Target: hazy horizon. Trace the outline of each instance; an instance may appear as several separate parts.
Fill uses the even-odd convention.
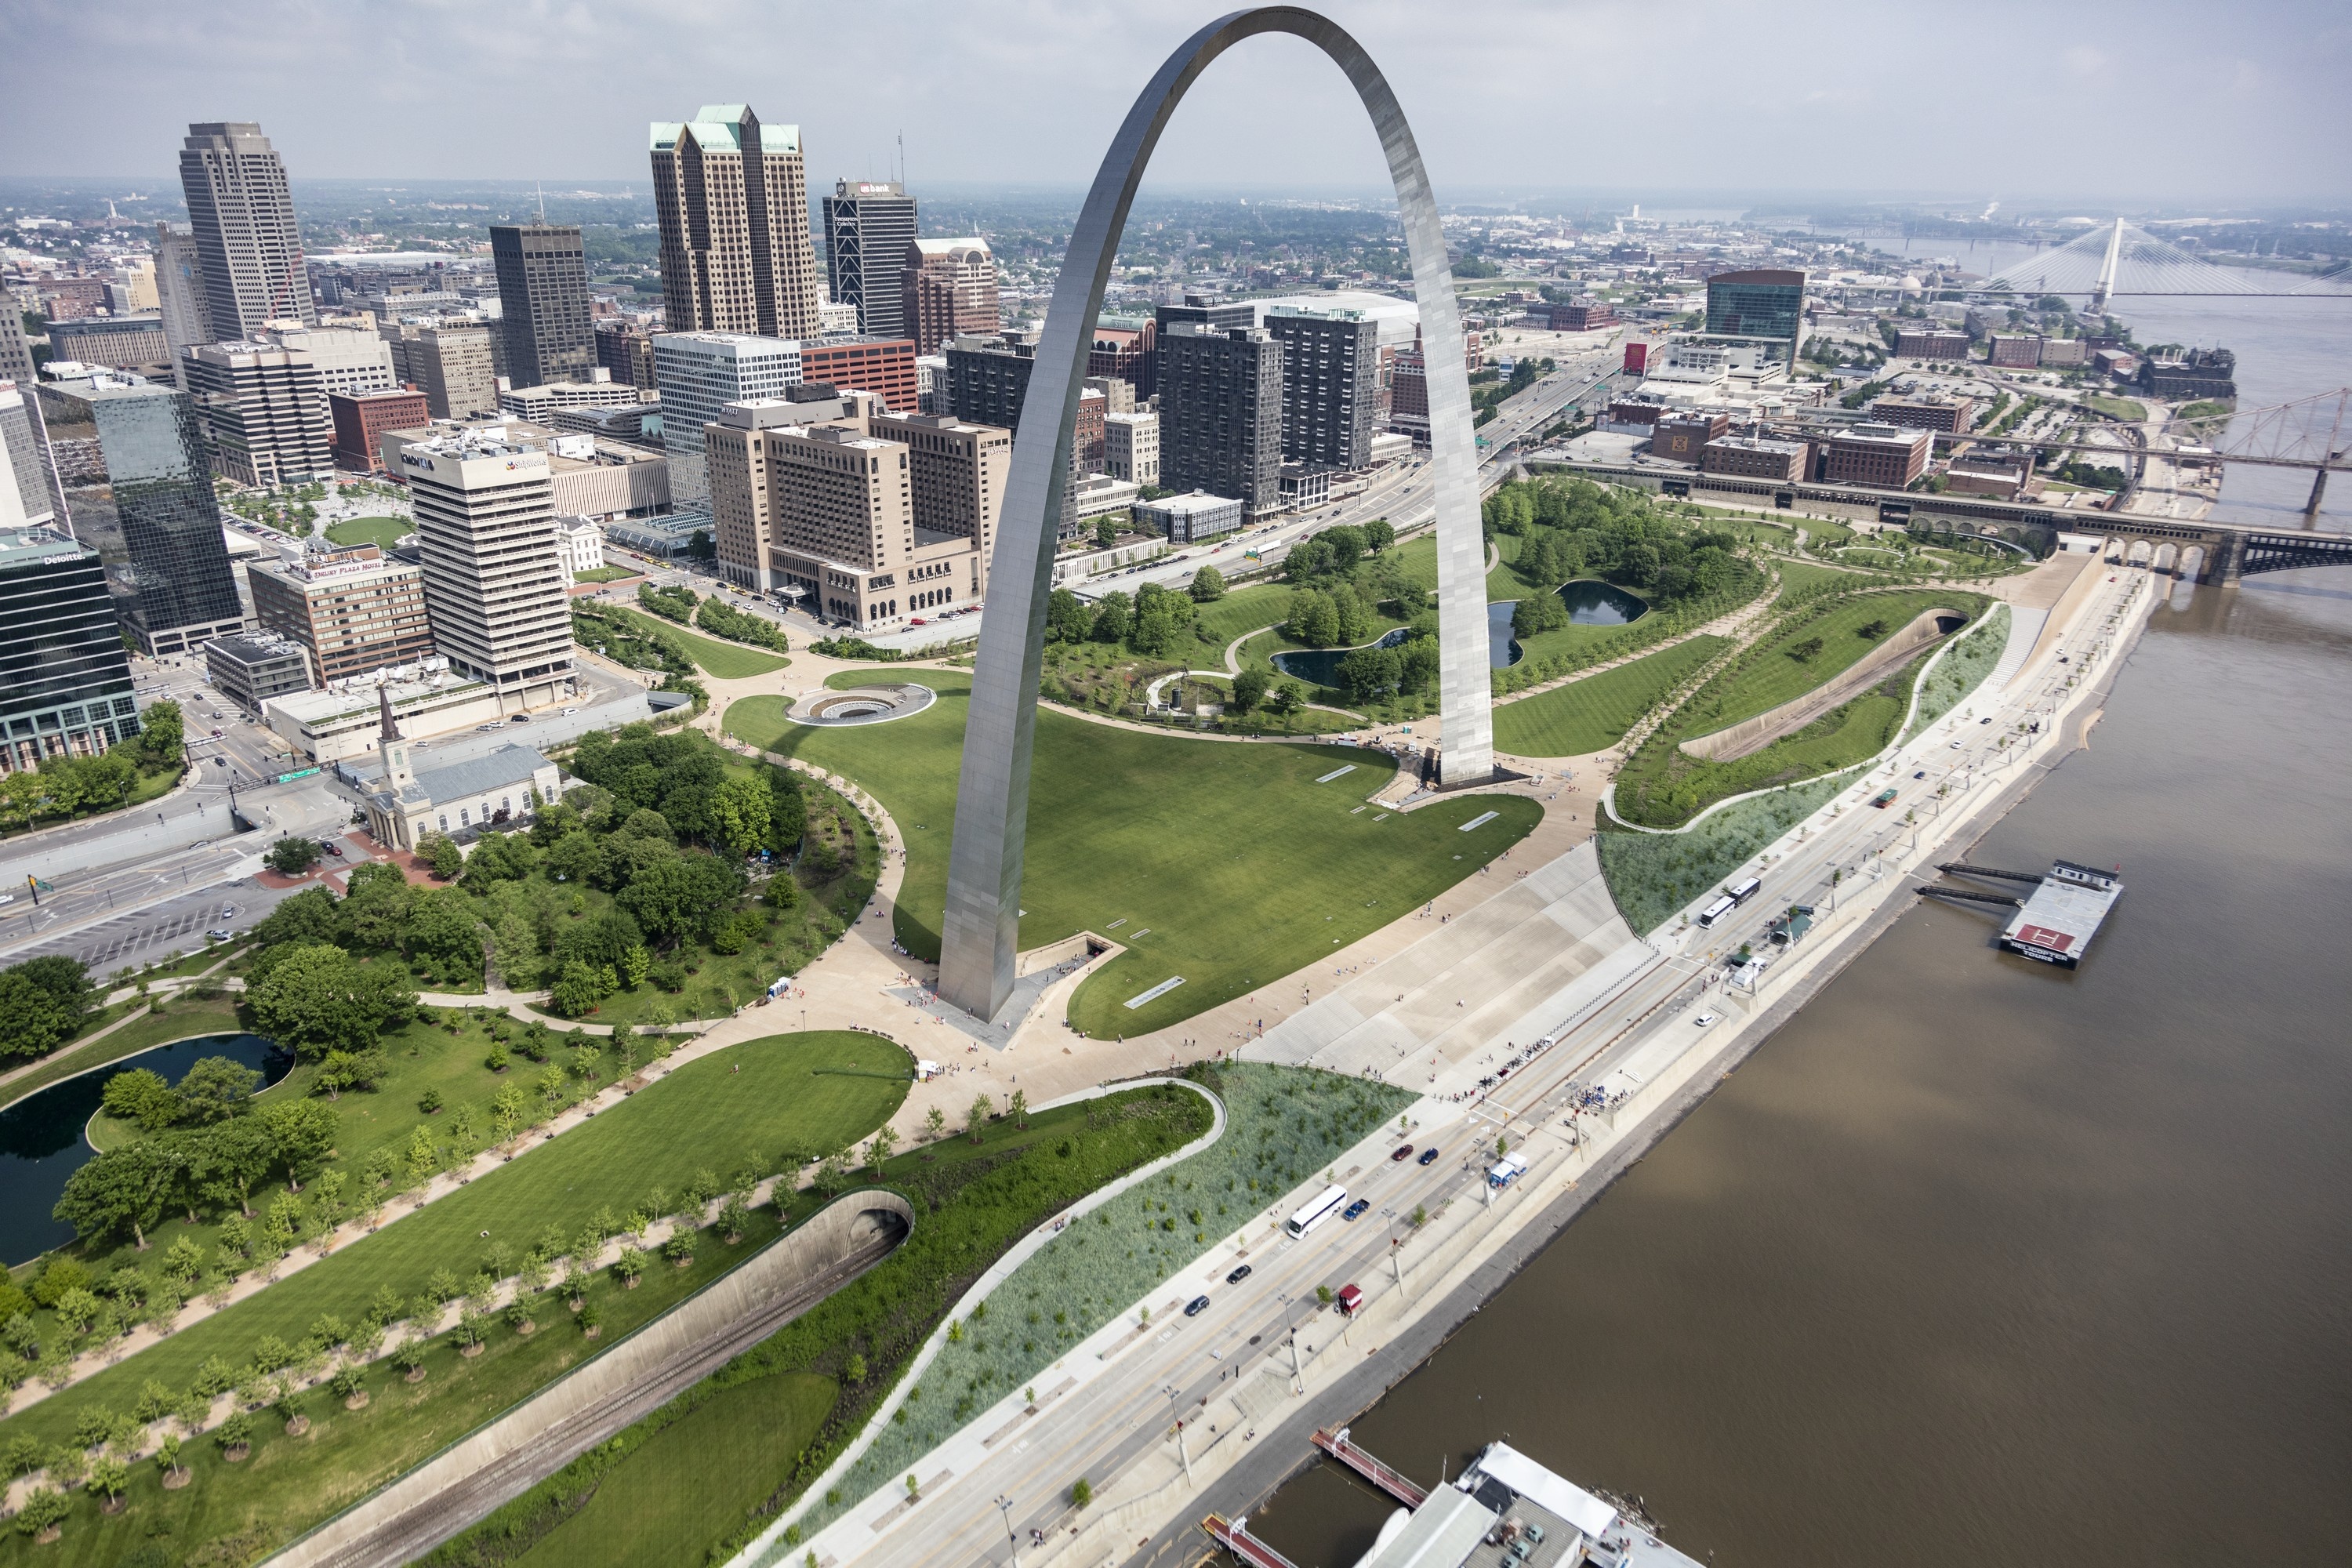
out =
[[[1620,0],[1572,8],[1507,0],[1445,16],[1387,1],[1326,5],[1390,74],[1445,200],[1818,201],[2250,209],[2344,205],[2352,193],[2352,140],[2342,129],[2339,84],[2352,73],[2352,21],[2305,0],[2266,0],[2228,14],[2225,37],[2209,6],[2095,4],[2062,13],[2005,2],[1959,16],[1834,1],[1766,13],[1718,4],[1663,14]],[[916,188],[1080,189],[1133,97],[1162,58],[1219,7],[1150,0],[1109,9],[1039,0],[951,8],[887,3],[851,10],[725,0],[601,5],[256,0],[229,8],[19,1],[0,16],[0,77],[11,114],[0,174],[36,180],[167,180],[189,121],[257,120],[299,180],[644,181],[647,122],[686,118],[705,102],[748,101],[765,121],[801,126],[812,187],[892,174],[901,133]],[[1216,62],[1174,117],[1153,163],[1164,193],[1374,193],[1386,183],[1372,134],[1338,72],[1306,44],[1263,37]]]

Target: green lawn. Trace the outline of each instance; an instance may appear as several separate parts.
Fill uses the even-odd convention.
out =
[[[835,1405],[839,1386],[834,1378],[807,1373],[779,1373],[722,1389],[692,1412],[656,1433],[592,1492],[586,1504],[514,1561],[524,1568],[626,1568],[676,1558],[680,1542],[722,1539],[763,1502],[803,1449],[815,1438]]]
[[[244,1365],[265,1333],[297,1342],[321,1313],[356,1322],[381,1285],[415,1298],[437,1268],[470,1276],[494,1247],[518,1259],[550,1226],[570,1237],[601,1207],[625,1213],[657,1186],[674,1195],[703,1168],[729,1178],[750,1163],[766,1170],[797,1162],[802,1152],[852,1142],[890,1116],[906,1094],[907,1053],[873,1035],[843,1032],[768,1037],[689,1063],[585,1125],[530,1149],[488,1175],[46,1402],[0,1423],[0,1444],[23,1435],[49,1447],[67,1438],[79,1412],[93,1405],[129,1410],[144,1379],[183,1389],[209,1355]],[[490,1353],[467,1363],[436,1344],[427,1382],[410,1390],[379,1367],[368,1374],[377,1402],[354,1416],[318,1394],[307,1402],[318,1424],[302,1445],[276,1439],[268,1422],[254,1462],[225,1470],[208,1443],[200,1446],[197,1484],[175,1494],[154,1488],[152,1465],[136,1466],[131,1521],[100,1523],[79,1510],[64,1551],[42,1561],[114,1563],[152,1524],[167,1521],[184,1552],[204,1539],[258,1531],[279,1542],[376,1488],[578,1362],[587,1344],[560,1321],[530,1339],[496,1329]],[[707,1241],[691,1269],[656,1268],[637,1291],[594,1286],[607,1315],[606,1343],[746,1258],[776,1229],[763,1210],[759,1232],[735,1249]]]
[[[1727,638],[1702,635],[1604,672],[1532,696],[1498,705],[1494,715],[1496,747],[1516,756],[1566,757],[1599,752],[1617,741],[1638,717],[1670,689],[1727,645]]]
[[[1404,815],[1357,807],[1393,773],[1383,753],[1349,749],[1240,744],[1137,733],[1046,710],[1038,712],[1020,940],[1024,950],[1092,929],[1130,948],[1082,987],[1070,1006],[1071,1022],[1092,1034],[1139,1033],[1173,1024],[1297,971],[1424,902],[1526,836],[1542,814],[1538,804],[1517,797],[1461,797]],[[920,714],[879,725],[826,729],[788,723],[775,700],[740,700],[725,717],[730,732],[753,744],[835,770],[870,789],[896,819],[908,842],[907,878],[895,915],[898,939],[919,957],[936,958],[969,687],[962,673],[929,672],[940,700]],[[1186,983],[1137,1010],[1123,1003],[1176,974]],[[1466,835],[1453,830],[1490,809],[1498,818]],[[1350,764],[1354,771],[1326,784],[1317,778]]]
[[[325,531],[327,538],[333,542],[349,545],[375,544],[388,551],[396,541],[415,531],[414,523],[408,519],[388,516],[373,516],[345,520],[330,525]]]
[[[910,1236],[894,1253],[702,1382],[421,1560],[440,1568],[483,1568],[513,1563],[651,1455],[663,1473],[628,1495],[650,1512],[640,1538],[663,1541],[662,1552],[626,1558],[633,1563],[722,1563],[774,1516],[745,1510],[730,1521],[713,1506],[716,1493],[735,1491],[737,1481],[678,1490],[665,1483],[677,1461],[663,1451],[662,1436],[732,1388],[789,1373],[845,1374],[854,1354],[866,1363],[863,1383],[843,1383],[814,1438],[797,1450],[774,1447],[775,1461],[739,1495],[790,1501],[857,1435],[906,1363],[978,1275],[1015,1242],[1084,1194],[1206,1132],[1211,1114],[1198,1095],[1157,1086],[986,1125],[977,1144],[958,1136],[898,1154],[882,1167],[882,1182],[908,1199],[919,1217]],[[751,1468],[755,1455],[691,1444],[708,1467]],[[929,1409],[940,1413],[950,1391],[935,1384]],[[720,1430],[740,1432],[749,1416],[720,1418]],[[977,1331],[963,1342],[976,1350],[982,1337]],[[532,1561],[570,1562],[569,1552]],[[1396,1094],[1367,1084],[1360,1093]],[[919,1429],[894,1424],[892,1435]]]
[[[1743,666],[1718,677],[1695,697],[1678,725],[1685,737],[1710,733],[1771,710],[1833,679],[1880,645],[1880,639],[1862,637],[1858,629],[1872,622],[1884,622],[1890,636],[1927,609],[1948,606],[1972,615],[1983,603],[1980,595],[1967,592],[1921,589],[1857,595],[1783,629],[1744,656]],[[1822,639],[1822,650],[1805,661],[1790,657],[1789,649],[1815,637]]]
[[[2145,405],[2135,400],[2097,395],[2087,395],[2081,399],[2084,405],[2114,419],[2133,422],[2145,421],[2147,415]]]
[[[641,570],[613,566],[605,566],[593,569],[577,574],[577,581],[593,583],[608,583],[627,580],[644,575]]]
[[[1893,739],[1924,654],[1827,714],[1748,756],[1725,762],[1700,760],[1680,751],[1681,741],[1719,731],[1792,700],[1853,666],[1879,642],[1858,635],[1861,625],[1882,618],[1893,633],[1928,607],[1949,606],[1975,616],[1988,603],[1973,592],[1909,590],[1858,595],[1796,616],[1709,681],[1639,748],[1618,774],[1612,801],[1620,818],[1652,827],[1677,827],[1717,800],[1834,772],[1872,757]],[[1789,657],[1789,648],[1816,636],[1825,646],[1805,662]]]
[[[663,619],[616,606],[604,606],[609,612],[642,627],[656,628],[677,639],[699,667],[709,675],[725,680],[761,676],[785,668],[792,662],[788,657],[769,653],[739,644],[714,639]]]

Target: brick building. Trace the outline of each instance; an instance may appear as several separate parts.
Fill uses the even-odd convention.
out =
[[[1824,481],[1901,489],[1925,474],[1934,441],[1929,431],[1907,429],[1886,424],[1862,424],[1836,433],[1829,439],[1823,474]]]
[[[338,467],[361,472],[384,472],[382,456],[383,437],[388,431],[424,430],[432,422],[427,399],[422,392],[396,391],[347,395],[331,393],[328,398],[333,430],[332,453]]]

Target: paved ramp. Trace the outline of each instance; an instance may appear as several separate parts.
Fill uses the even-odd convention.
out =
[[[1491,898],[1400,952],[1346,982],[1243,1049],[1244,1058],[1348,1072],[1377,1071],[1400,1087],[1448,1091],[1476,1077],[1484,1056],[1508,1042],[1523,1047],[1589,1012],[1660,958],[1625,926],[1603,883],[1596,850],[1589,840],[1528,876],[1504,884]]]

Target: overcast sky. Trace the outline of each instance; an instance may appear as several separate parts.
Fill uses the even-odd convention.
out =
[[[903,131],[909,180],[1081,184],[1153,67],[1215,7],[1171,0],[922,3],[677,0],[642,4],[481,0],[5,0],[0,16],[0,174],[152,176],[171,173],[187,121],[259,120],[297,175],[645,180],[646,121],[685,118],[703,102],[749,101],[764,121],[802,126],[813,184],[886,174]],[[2352,202],[2352,7],[2337,0],[2099,4],[1546,4],[1535,0],[1334,1],[1326,7],[1360,37],[1394,82],[1441,195],[1499,188],[1619,190],[1658,200],[1696,189],[2210,202]],[[1265,188],[1370,185],[1383,180],[1373,138],[1336,70],[1291,40],[1256,39],[1215,66],[1180,110],[1152,168],[1169,184]]]

